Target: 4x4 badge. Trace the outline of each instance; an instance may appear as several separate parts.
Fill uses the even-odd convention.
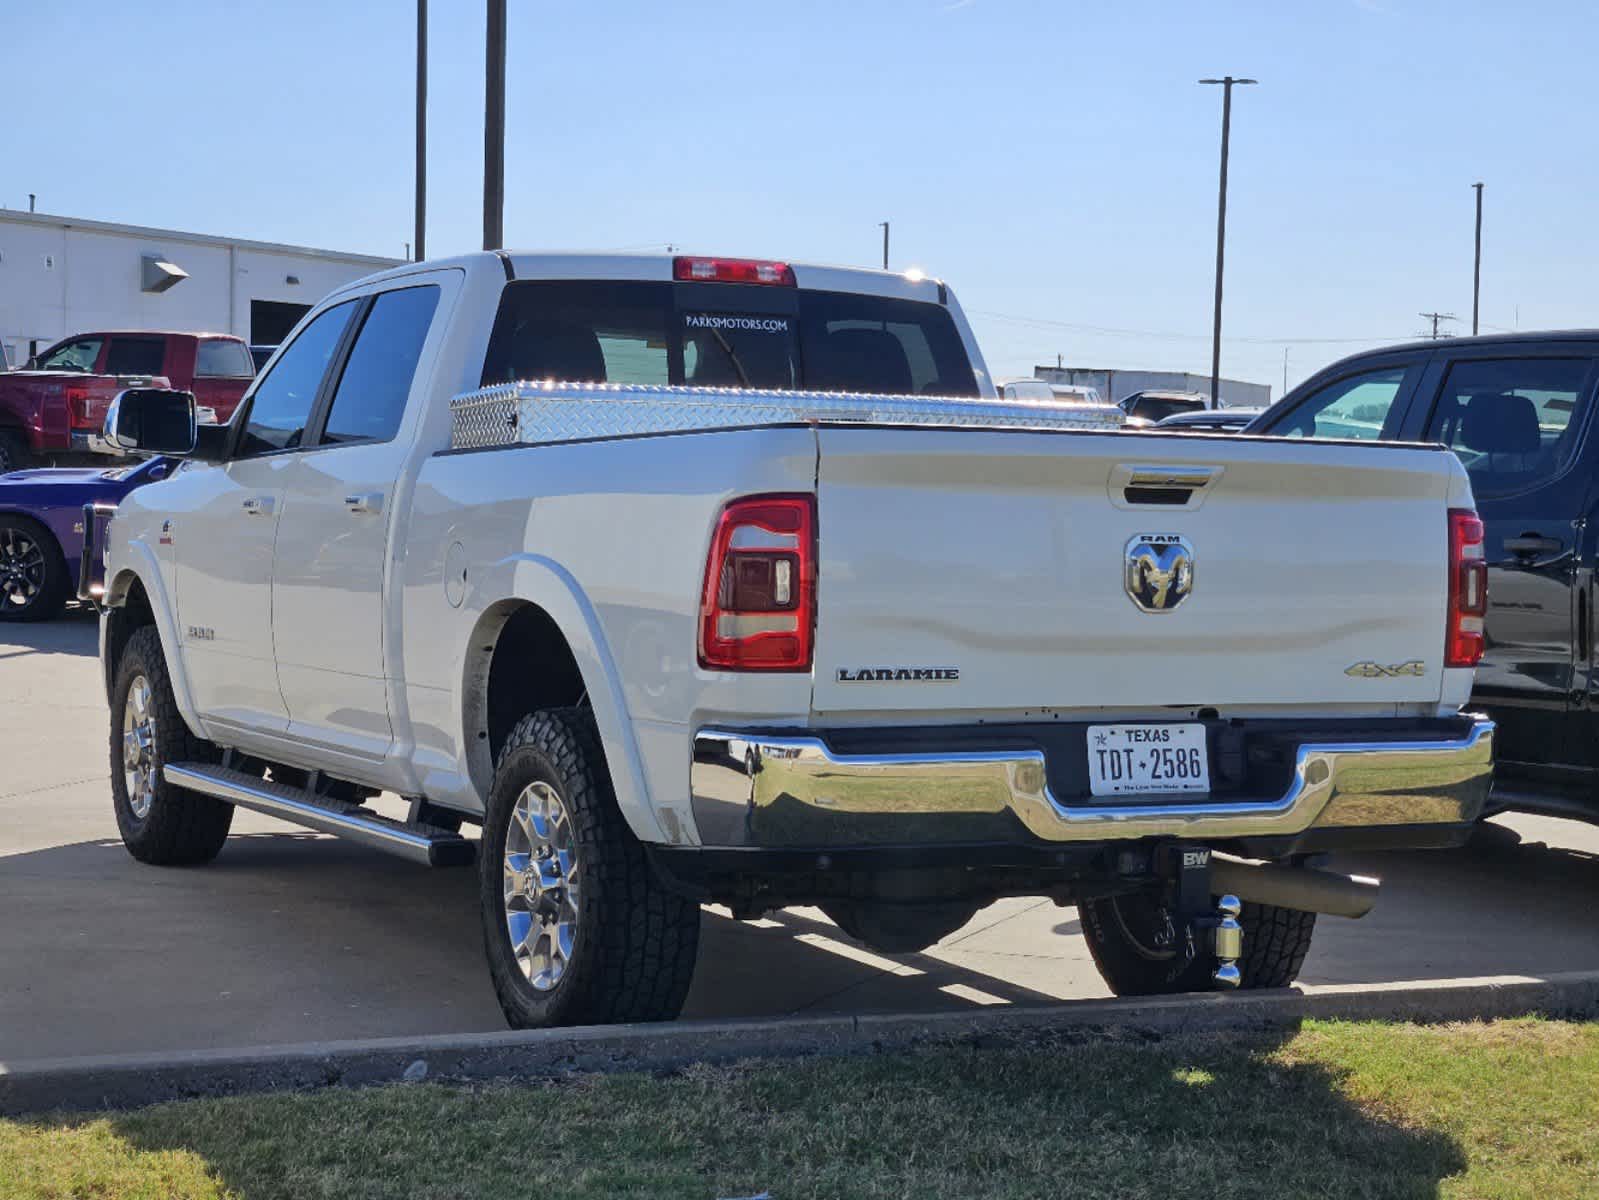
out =
[[[1422,677],[1426,672],[1424,660],[1412,660],[1398,664],[1383,664],[1367,661],[1353,664],[1344,670],[1346,675],[1361,678],[1379,678],[1409,676]]]

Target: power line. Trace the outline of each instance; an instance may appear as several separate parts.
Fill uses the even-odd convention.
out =
[[[1110,336],[1125,336],[1155,339],[1207,341],[1213,335],[1099,326],[982,310],[971,310],[971,315],[1031,326]],[[1296,336],[1284,337],[1253,337],[1231,336],[1229,342],[1263,345],[1336,344],[1362,344],[1408,340],[1403,336],[1384,334],[1368,336],[1317,337]]]

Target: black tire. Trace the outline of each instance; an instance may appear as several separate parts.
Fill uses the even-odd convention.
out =
[[[1185,930],[1174,925],[1167,934],[1168,915],[1158,897],[1146,891],[1086,901],[1078,905],[1082,929],[1098,971],[1117,996],[1164,994],[1211,990],[1215,958],[1207,951],[1185,955]],[[1317,914],[1244,901],[1239,919],[1243,932],[1243,956],[1237,962],[1243,989],[1287,987],[1296,979],[1311,942]]]
[[[669,890],[654,873],[645,852],[618,809],[598,733],[590,713],[575,708],[532,712],[515,726],[501,750],[486,811],[480,848],[480,904],[486,952],[494,987],[508,1023],[514,1028],[668,1020],[679,1015],[691,982],[698,948],[700,915],[698,904]],[[540,988],[521,966],[510,932],[512,917],[532,911],[524,894],[517,913],[510,912],[506,896],[506,848],[513,835],[512,823],[519,799],[541,783],[543,796],[555,795],[561,807],[563,844],[575,850],[575,864],[560,870],[577,887],[541,889],[540,902],[556,909],[556,919],[570,915],[571,943],[561,971]],[[528,934],[539,938],[529,917]],[[576,896],[571,911],[560,906]]]
[[[53,534],[43,525],[29,518],[15,515],[0,516],[0,621],[41,621],[55,618],[60,614],[68,598],[68,571],[61,549]]]
[[[118,661],[111,696],[110,756],[115,817],[125,846],[136,860],[155,865],[191,865],[209,862],[219,853],[227,837],[234,812],[233,805],[169,784],[161,776],[162,768],[169,762],[216,762],[221,756],[214,745],[192,735],[178,710],[157,629],[147,625],[132,633]],[[148,688],[147,708],[154,722],[148,738],[149,794],[136,801],[131,791],[125,749],[124,726],[133,684],[143,678]]]
[[[27,448],[26,444],[17,433],[0,429],[0,476],[32,466],[32,457]]]

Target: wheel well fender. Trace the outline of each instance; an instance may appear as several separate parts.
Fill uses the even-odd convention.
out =
[[[179,712],[190,729],[198,736],[205,736],[193,700],[179,647],[178,632],[158,563],[147,546],[134,541],[128,552],[137,559],[136,565],[119,570],[107,583],[103,600],[105,610],[101,626],[101,658],[108,700],[121,652],[134,632],[145,625],[154,625],[158,632]]]
[[[522,714],[535,708],[585,706],[594,714],[620,810],[641,841],[667,841],[649,798],[641,758],[628,716],[619,674],[607,649],[596,613],[574,578],[558,564],[542,556],[523,555],[512,564],[506,591],[482,609],[464,653],[461,708],[463,757],[474,789],[487,798],[500,743]]]

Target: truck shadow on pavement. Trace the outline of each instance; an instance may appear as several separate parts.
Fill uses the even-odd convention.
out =
[[[0,977],[0,1060],[292,1043],[316,1040],[504,1030],[483,959],[475,870],[429,871],[352,844],[314,834],[245,832],[232,836],[217,862],[201,868],[152,868],[131,860],[115,836],[0,857],[0,961],[28,966]],[[1057,996],[929,955],[881,956],[860,946],[810,910],[780,913],[760,923],[740,923],[706,909],[700,960],[684,1017],[781,1016],[802,1011],[951,1011],[983,1005],[1049,1003]]]
[[[475,870],[429,871],[337,839],[301,832],[240,832],[208,868],[148,868],[131,860],[110,828],[107,837],[0,857],[0,963],[0,1060],[503,1030],[483,961]],[[786,910],[754,922],[735,922],[716,907],[704,910],[700,959],[684,1015],[691,1020],[832,1013],[969,1011],[983,1006],[1052,1004],[1068,996],[1105,996],[1074,923],[1045,901],[993,906],[956,934],[921,954],[883,956],[853,941],[813,910]],[[1383,905],[1362,922],[1324,918],[1302,979],[1306,983],[1361,983],[1496,974],[1539,975],[1599,967],[1591,914],[1599,903],[1599,860],[1580,851],[1524,844],[1486,856],[1461,852],[1375,856],[1346,865],[1378,871],[1390,880]]]

